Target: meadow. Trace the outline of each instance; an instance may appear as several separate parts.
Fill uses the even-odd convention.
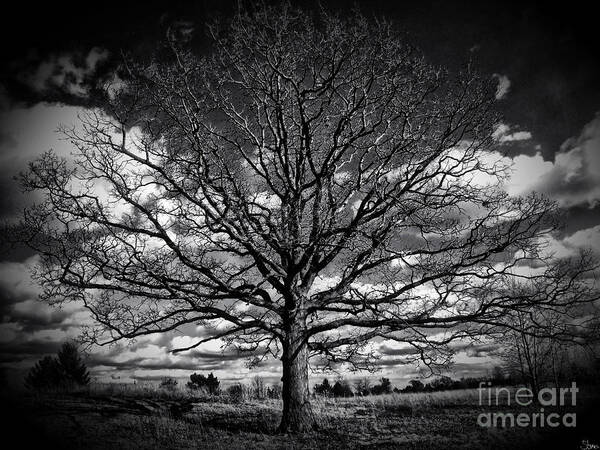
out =
[[[312,401],[318,428],[310,433],[291,435],[276,434],[282,404],[279,399],[258,399],[203,395],[184,388],[163,389],[150,385],[93,385],[68,392],[24,393],[18,397],[5,395],[2,403],[6,413],[5,430],[19,435],[22,446],[41,445],[45,448],[120,449],[176,449],[207,448],[212,450],[229,449],[335,449],[339,448],[394,449],[398,448],[441,449],[563,448],[570,449],[592,448],[600,442],[596,412],[599,398],[595,389],[587,389],[577,400],[577,428],[481,427],[477,422],[478,415],[489,411],[528,412],[539,410],[539,406],[521,407],[500,402],[499,406],[479,405],[479,391],[471,389],[425,393],[400,393],[372,396],[344,398],[315,397]]]

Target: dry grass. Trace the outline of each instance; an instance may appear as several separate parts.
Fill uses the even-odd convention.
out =
[[[157,383],[144,382],[140,383],[93,383],[86,387],[78,388],[75,392],[85,393],[94,396],[105,396],[126,397],[139,398],[178,399],[196,399],[209,397],[202,392],[188,389],[186,386],[178,385],[173,388],[161,388]]]
[[[151,385],[115,385],[95,385],[74,394],[56,393],[23,399],[29,413],[35,411],[31,418],[32,426],[42,428],[60,443],[60,448],[166,448],[255,449],[417,448],[434,449],[459,448],[503,448],[532,447],[544,433],[529,429],[485,429],[477,425],[477,414],[487,409],[479,405],[478,390],[463,390],[429,393],[417,393],[345,398],[313,398],[313,405],[319,430],[302,435],[280,435],[275,432],[282,406],[280,400],[251,400],[236,404],[225,397],[198,397],[197,392],[181,388],[170,390]],[[178,414],[173,412],[182,405],[189,407]]]
[[[395,393],[384,395],[377,395],[359,396],[344,398],[333,398],[317,397],[316,404],[334,405],[371,406],[375,408],[383,408],[399,406],[409,407],[414,409],[463,405],[474,405],[478,404],[479,394],[477,389],[462,389],[458,390],[433,392],[405,393]]]

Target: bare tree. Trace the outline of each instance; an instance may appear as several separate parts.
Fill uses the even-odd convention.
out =
[[[587,354],[588,358],[593,355],[599,339],[600,314],[597,307],[590,301],[579,302],[578,299],[591,300],[598,295],[588,292],[586,284],[569,284],[567,279],[561,279],[561,272],[555,270],[551,278],[538,278],[519,283],[512,283],[512,295],[519,295],[523,301],[529,301],[533,306],[527,310],[519,309],[507,315],[496,341],[502,345],[501,355],[509,372],[530,385],[535,397],[544,383],[553,382],[557,388],[566,377],[574,358],[579,354]],[[537,307],[538,299],[542,298],[551,299],[544,307]]]
[[[367,377],[363,377],[355,382],[355,391],[357,395],[362,396],[366,396],[370,394],[371,392],[372,387],[370,381]]]
[[[514,269],[540,259],[541,238],[554,230],[553,203],[541,197],[511,198],[500,188],[507,169],[490,151],[495,118],[493,80],[480,77],[470,66],[455,74],[431,64],[389,24],[355,14],[346,19],[321,11],[313,15],[287,6],[254,10],[242,11],[226,24],[210,27],[211,50],[199,55],[172,36],[162,57],[145,63],[128,60],[126,85],[112,91],[104,110],[86,113],[79,127],[63,129],[78,153],[73,164],[49,152],[32,164],[23,178],[25,188],[45,191],[45,201],[25,212],[23,238],[43,257],[38,273],[49,301],[82,300],[99,325],[87,333],[98,344],[172,330],[189,323],[202,324],[214,331],[184,351],[218,338],[258,357],[270,354],[282,359],[283,403],[281,430],[306,430],[313,425],[308,382],[309,357],[321,355],[318,364],[347,362],[358,368],[373,367],[374,351],[368,341],[382,337],[411,345],[426,364],[432,365],[448,355],[447,343],[499,323],[506,312],[532,306],[517,297],[493,295],[497,287],[518,275]]]
[[[251,384],[251,388],[254,398],[259,399],[263,399],[267,397],[267,387],[262,377],[257,375],[252,378]]]

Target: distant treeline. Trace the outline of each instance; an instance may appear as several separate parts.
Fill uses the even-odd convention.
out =
[[[412,379],[405,388],[401,389],[393,386],[388,378],[382,377],[377,383],[372,384],[371,380],[364,378],[354,382],[354,389],[348,381],[340,378],[332,385],[326,377],[321,383],[314,386],[314,392],[316,395],[336,397],[345,397],[388,394],[395,393],[434,392],[439,391],[476,388],[483,382],[491,383],[491,385],[506,385],[517,384],[518,380],[506,376],[498,370],[495,370],[491,376],[477,378],[473,377],[456,380],[448,376],[441,376],[433,379],[425,384],[422,380]]]
[[[237,402],[252,399],[264,399],[269,398],[274,399],[281,398],[282,388],[280,384],[267,385],[260,376],[256,376],[251,379],[249,385],[242,383],[237,383],[230,386],[225,389],[221,388],[219,379],[211,372],[207,375],[194,373],[190,375],[190,379],[185,385],[187,389],[194,392],[194,396],[227,396],[231,400]],[[159,387],[168,390],[175,390],[178,384],[177,380],[166,376],[161,382]]]
[[[453,379],[447,376],[441,376],[430,381],[432,382],[424,383],[420,380],[412,379],[407,386],[399,391],[404,393],[421,392],[431,392],[453,390],[478,388],[482,382],[492,383],[490,385],[507,385],[516,384],[514,380],[504,377],[476,377],[462,378],[458,380]]]

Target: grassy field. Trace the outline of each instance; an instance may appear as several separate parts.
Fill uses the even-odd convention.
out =
[[[480,406],[478,390],[466,390],[429,393],[396,394],[340,399],[316,397],[313,402],[318,428],[314,432],[298,435],[282,435],[275,432],[281,408],[280,400],[251,400],[235,402],[225,397],[198,397],[185,390],[166,391],[146,386],[96,386],[77,392],[14,396],[5,396],[2,403],[5,410],[5,430],[19,436],[23,447],[41,444],[44,448],[119,449],[155,448],[182,449],[192,448],[223,449],[304,449],[368,448],[375,449],[416,448],[420,449],[549,448],[581,449],[585,447],[585,442],[600,444],[596,411],[599,403],[596,390],[589,390],[578,397],[577,427],[573,429],[557,428],[481,427],[477,423],[478,414],[490,411],[516,412],[535,412],[540,407]]]

